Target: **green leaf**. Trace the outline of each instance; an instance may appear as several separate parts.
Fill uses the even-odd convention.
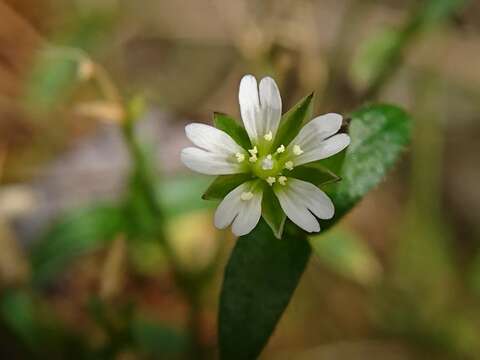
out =
[[[311,116],[312,106],[313,93],[300,100],[292,109],[285,113],[282,117],[279,128],[276,135],[274,144],[271,148],[275,149],[282,144],[286,146],[292,141],[299,132],[303,125],[306,120]]]
[[[255,230],[248,235],[239,238],[226,267],[220,302],[219,327],[219,342],[222,359],[255,359],[267,341],[286,306],[306,265],[310,250],[304,233],[288,222],[283,238],[278,240],[266,224],[262,220]],[[363,108],[353,113],[350,128],[351,144],[347,149],[340,173],[341,181],[336,183],[330,195],[336,207],[335,217],[328,221],[321,221],[322,231],[326,230],[337,222],[346,213],[372,188],[381,182],[407,145],[410,138],[410,118],[405,112],[395,106],[385,105],[371,105]]]
[[[290,297],[296,287],[310,254],[310,248],[305,235],[299,234],[293,226],[286,226],[284,236],[281,240],[277,239],[264,221],[260,221],[259,225],[249,234],[239,238],[229,262],[226,268],[224,281],[220,299],[219,334],[220,358],[232,360],[239,359],[254,359],[258,356],[284,310],[289,303]]]
[[[33,248],[30,256],[32,267],[33,284],[41,284],[48,281],[58,273],[62,271],[69,263],[77,257],[98,248],[114,238],[114,236],[123,230],[124,215],[121,208],[109,205],[96,205],[83,209],[74,211],[59,219],[41,239],[37,245]]]
[[[281,240],[283,232],[286,219],[286,216],[281,207],[280,204],[271,187],[265,187],[263,194],[262,205],[262,214],[263,218],[270,227],[273,232],[274,236]]]
[[[332,199],[336,208],[336,217],[342,215],[354,206],[365,194],[382,181],[389,169],[391,169],[402,152],[410,142],[411,120],[408,114],[398,107],[390,105],[370,105],[362,108],[352,114],[352,120],[350,124],[349,132],[351,139],[351,144],[347,149],[340,176],[343,180],[339,182]]]
[[[313,236],[309,239],[314,253],[323,264],[333,271],[347,278],[366,286],[374,284],[380,279],[382,269],[380,264],[375,255],[365,243],[353,233],[343,229],[335,229],[324,234]]]
[[[245,149],[249,149],[252,148],[250,140],[246,131],[244,127],[242,126],[235,120],[231,117],[225,114],[214,112],[214,123],[215,127],[225,132],[231,136],[237,143]]]
[[[25,290],[10,290],[2,294],[0,305],[0,313],[2,320],[12,332],[26,344],[28,348],[33,349],[37,348],[39,344],[40,326],[38,322],[35,305],[32,297]]]
[[[215,178],[208,188],[202,196],[202,199],[207,200],[215,199],[216,200],[220,200],[224,198],[227,194],[241,184],[251,179],[251,174],[236,174],[234,175],[221,175]]]
[[[331,171],[319,163],[314,163],[303,166],[300,166],[293,169],[288,175],[295,178],[306,181],[310,182],[318,186],[321,186],[327,184],[334,183],[340,180],[340,177],[336,175]]]

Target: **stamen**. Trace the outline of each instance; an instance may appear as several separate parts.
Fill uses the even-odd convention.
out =
[[[270,177],[272,176],[268,177],[267,177],[266,181],[271,187],[276,181],[275,177]]]
[[[267,156],[266,158],[269,160],[272,160],[272,155],[270,154],[268,155]]]
[[[284,168],[291,171],[292,169],[293,171],[294,165],[292,161],[288,161],[284,164]]]
[[[296,156],[303,154],[304,152],[299,145],[294,145],[293,147],[293,151],[294,155],[298,155]]]
[[[236,157],[238,162],[240,163],[244,161],[245,159],[245,155],[241,153],[236,153],[235,155]]]
[[[248,201],[252,199],[253,197],[253,193],[251,192],[243,192],[240,197],[241,200],[244,201]]]
[[[249,161],[253,163],[257,161],[258,159],[256,155],[254,153],[249,159]]]
[[[273,135],[272,131],[270,131],[264,135],[264,139],[267,141],[272,141],[273,137]]]
[[[283,176],[281,176],[278,178],[278,182],[283,186],[285,186],[287,182],[287,177]]]
[[[253,156],[257,154],[258,152],[257,146],[252,147],[254,148],[248,150],[249,153]]]
[[[283,144],[279,146],[276,151],[278,154],[283,153],[285,151],[285,147]]]

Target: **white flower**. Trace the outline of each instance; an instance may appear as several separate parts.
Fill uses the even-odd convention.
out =
[[[316,218],[329,219],[334,216],[334,205],[327,195],[316,186],[288,175],[296,167],[327,158],[339,152],[349,145],[350,139],[347,134],[337,134],[342,124],[342,115],[331,113],[316,117],[305,125],[291,142],[277,145],[273,148],[280,123],[282,106],[279,90],[274,80],[269,77],[262,78],[258,87],[255,77],[246,74],[240,82],[239,97],[241,116],[252,147],[245,150],[228,134],[211,126],[195,123],[186,126],[186,135],[197,147],[184,148],[181,154],[182,162],[192,170],[205,174],[216,175],[223,175],[247,173],[251,175],[251,179],[236,187],[222,200],[215,213],[215,226],[222,229],[232,224],[232,232],[239,236],[247,234],[256,227],[262,213],[261,208],[263,193],[267,187],[271,187],[278,200],[283,211],[290,220],[307,232],[320,232],[320,225]]]

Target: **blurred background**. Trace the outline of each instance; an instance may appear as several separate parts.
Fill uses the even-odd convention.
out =
[[[261,358],[275,359],[480,359],[480,140],[480,1],[455,0],[236,0],[125,1],[121,0],[0,0],[0,358],[5,359],[216,359],[216,310],[224,266],[235,240],[229,231],[214,230],[211,217],[216,204],[199,198],[211,179],[188,172],[179,161],[179,150],[188,144],[183,131],[185,123],[196,121],[211,123],[213,110],[239,116],[237,93],[242,74],[273,75],[280,86],[285,110],[309,92],[316,91],[315,114],[335,111],[346,115],[362,104],[375,101],[396,103],[408,110],[416,121],[412,146],[383,184],[373,191],[335,229],[310,241],[315,252],[294,296]]]

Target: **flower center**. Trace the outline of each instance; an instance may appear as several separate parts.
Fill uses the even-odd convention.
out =
[[[270,177],[274,177],[278,175],[282,168],[280,163],[270,154],[268,155],[259,157],[257,161],[252,164],[252,170],[255,175],[260,178],[265,180]]]

